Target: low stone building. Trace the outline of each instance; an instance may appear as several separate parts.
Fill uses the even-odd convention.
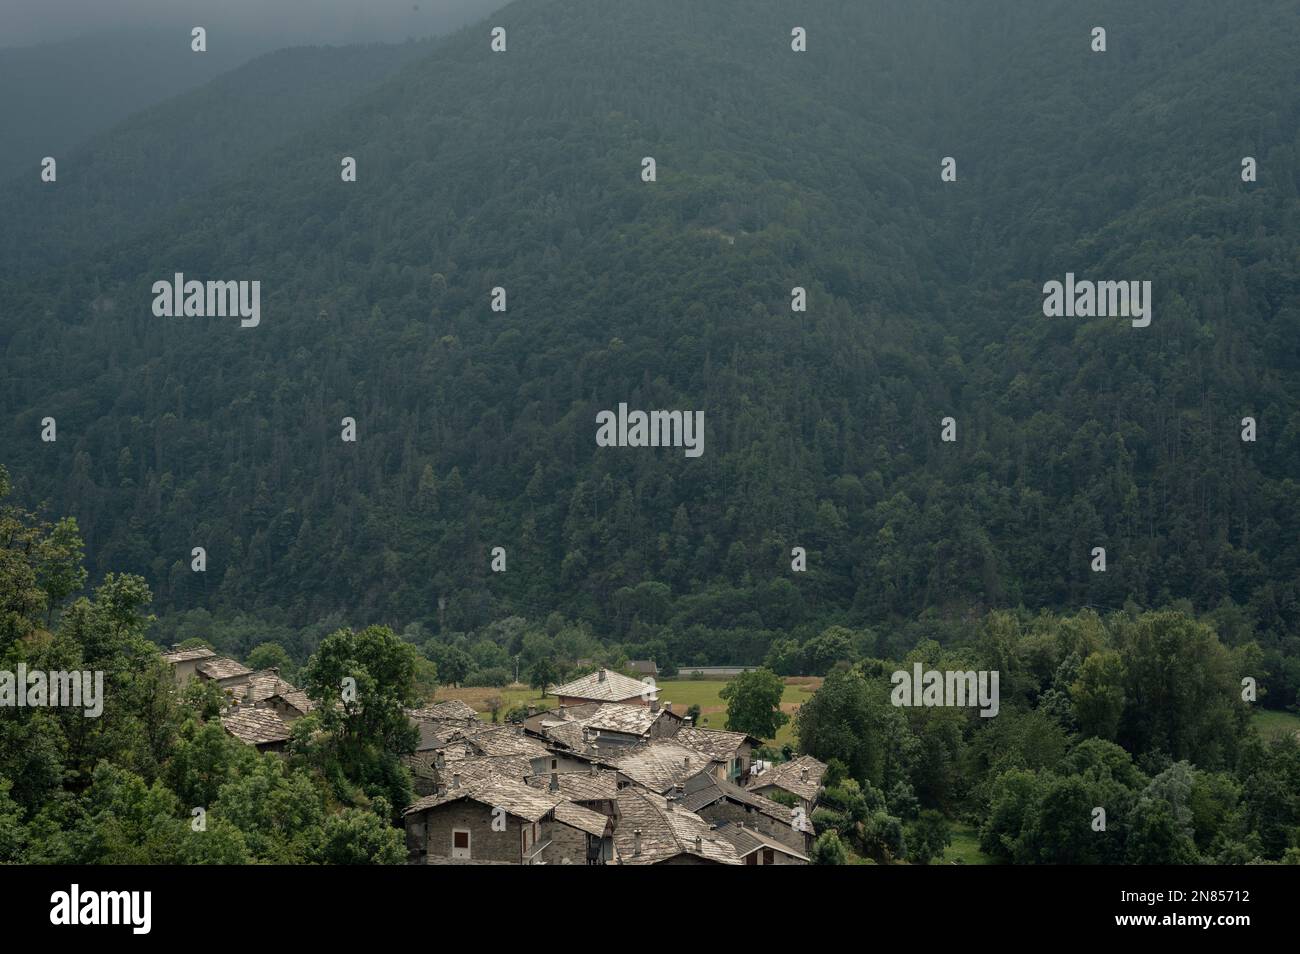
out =
[[[638,786],[630,786],[620,790],[618,798],[618,821],[614,835],[614,844],[618,863],[630,865],[740,865],[741,861],[732,842],[718,836],[708,823],[690,811]]]
[[[219,686],[233,695],[247,685],[254,672],[247,667],[232,658],[214,655],[199,662],[195,669],[195,676],[202,680],[215,682]]]
[[[716,832],[719,837],[726,840],[732,844],[741,862],[747,865],[802,865],[810,863],[808,855],[798,851],[760,831],[753,830],[743,823],[728,823],[717,827]]]
[[[433,857],[462,861],[490,860],[515,864],[602,864],[613,857],[612,820],[555,794],[492,773],[467,785],[455,774],[447,790],[417,800],[404,814],[408,853],[413,862],[422,863]]]
[[[184,686],[189,680],[195,676],[198,665],[202,662],[216,656],[214,651],[205,647],[184,650],[174,647],[172,651],[163,653],[162,658],[172,669],[175,681],[178,686]]]
[[[627,783],[634,783],[658,794],[664,794],[702,773],[717,777],[725,774],[725,764],[699,751],[682,746],[675,740],[660,739],[638,746],[612,762],[612,766],[622,775]]]
[[[727,781],[701,774],[685,783],[674,797],[681,805],[714,825],[739,824],[781,843],[797,853],[805,854],[811,850],[813,828],[810,819],[802,807],[790,808]]]
[[[260,751],[284,751],[291,736],[290,727],[273,709],[234,705],[221,716],[222,727],[232,736],[249,745],[253,745]]]
[[[548,692],[556,696],[561,707],[591,702],[621,702],[633,705],[649,706],[651,702],[657,700],[657,689],[652,681],[643,682],[601,667],[597,671],[564,684],[549,688]]]
[[[683,726],[674,738],[680,744],[704,753],[726,764],[726,779],[741,785],[745,784],[750,775],[753,752],[762,745],[762,741],[745,733],[688,726]]]
[[[772,766],[762,773],[751,777],[748,789],[759,794],[769,795],[776,790],[796,797],[807,815],[811,816],[820,795],[822,779],[826,770],[826,765],[813,757],[805,755],[792,760]]]

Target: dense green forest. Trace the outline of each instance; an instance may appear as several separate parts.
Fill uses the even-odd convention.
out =
[[[1260,671],[1261,651],[1252,641],[1229,649],[1211,625],[1175,611],[1026,616],[995,610],[949,647],[927,639],[899,658],[860,657],[860,635],[834,626],[813,641],[832,671],[796,717],[798,749],[827,761],[826,791],[813,815],[815,862],[930,863],[943,854],[956,822],[976,832],[985,858],[1018,863],[1300,863],[1300,739],[1293,730],[1263,735],[1250,719],[1251,706],[1238,691],[1242,675]],[[399,863],[406,858],[395,819],[412,798],[412,779],[401,760],[416,742],[403,710],[428,691],[429,667],[411,643],[385,627],[333,631],[297,675],[318,707],[295,723],[286,754],[261,753],[228,735],[216,717],[226,702],[216,683],[193,680],[181,694],[147,633],[151,593],[143,578],[111,573],[84,597],[83,543],[72,518],[49,523],[7,501],[8,475],[0,467],[0,670],[100,670],[107,680],[100,717],[87,719],[78,709],[0,707],[0,863]],[[995,669],[1003,675],[996,719],[962,708],[900,708],[889,704],[891,670],[917,665],[948,670]],[[764,685],[781,680],[760,669],[729,683],[727,725],[769,737],[777,724]],[[345,674],[363,687],[355,704],[330,705]],[[776,648],[778,667],[794,650]]]
[[[1269,3],[927,3],[832,0],[795,11],[774,0],[746,5],[677,0],[600,9],[572,0],[526,0],[430,47],[371,88],[362,51],[329,87],[278,87],[269,62],[190,95],[174,122],[163,105],[61,162],[59,183],[17,185],[0,229],[1,445],[21,505],[77,518],[93,586],[112,572],[140,575],[154,594],[158,640],[199,635],[240,656],[274,639],[300,664],[339,625],[389,624],[437,658],[456,652],[499,674],[528,638],[568,657],[652,655],[666,663],[759,663],[782,641],[803,647],[837,626],[855,634],[863,656],[901,658],[922,638],[952,645],[992,610],[1133,612],[1178,604],[1214,623],[1229,646],[1257,643],[1267,704],[1295,705],[1300,651],[1300,416],[1297,181],[1300,9]],[[1041,284],[1066,274],[1153,282],[1153,323],[1043,318]],[[596,448],[595,413],[619,405],[705,411],[705,454]],[[262,323],[153,317],[150,284],[180,270],[190,277],[262,281]],[[506,26],[509,52],[491,54],[487,27]],[[790,52],[793,25],[808,29],[808,53]],[[791,313],[792,287],[808,288],[808,312]],[[340,181],[341,157],[358,158],[357,182]],[[493,546],[507,548],[508,572],[490,572]],[[1091,52],[1090,29],[1106,26],[1108,51]],[[1242,156],[1258,159],[1258,182],[1241,181]],[[1240,440],[1242,417],[1258,419],[1258,442]],[[190,572],[192,547],[207,548],[207,572]],[[656,157],[658,182],[640,181],[642,157]],[[340,441],[341,418],[357,419],[357,443]],[[791,572],[794,546],[808,549],[808,572]],[[942,157],[957,159],[958,181],[940,181]],[[57,419],[58,442],[40,441],[42,418]],[[1107,572],[1089,569],[1094,546],[1107,548]],[[505,314],[488,307],[495,286],[509,292]],[[299,53],[305,76],[330,54]],[[957,420],[957,442],[939,439],[946,416]]]

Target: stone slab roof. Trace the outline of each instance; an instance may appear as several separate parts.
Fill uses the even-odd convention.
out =
[[[217,654],[212,650],[204,647],[184,650],[176,650],[162,653],[163,661],[173,665],[183,662],[213,657]]]
[[[534,788],[521,782],[491,773],[485,777],[435,795],[426,796],[413,803],[403,814],[408,815],[440,807],[462,799],[469,799],[492,808],[500,807],[510,814],[530,822],[537,822],[566,799]]]
[[[640,699],[648,693],[647,699],[656,699],[656,690],[654,686],[626,676],[611,670],[602,669],[559,686],[549,687],[548,692],[559,697],[571,697],[603,702],[622,702],[632,699]]]
[[[663,797],[630,785],[621,791],[618,798],[619,820],[614,836],[619,862],[623,864],[656,864],[684,854],[721,864],[741,864],[735,848],[729,841],[719,837],[702,818],[679,806],[673,806]],[[640,833],[638,852],[636,833],[639,829]]]
[[[733,783],[702,774],[687,783],[687,792],[679,801],[682,806],[693,812],[697,812],[722,800],[726,800],[753,809],[783,824],[794,826],[791,809],[761,795],[738,786]]]
[[[752,746],[761,745],[761,741],[741,732],[718,730],[684,725],[676,734],[675,739],[682,744],[707,754],[721,761],[729,761],[735,758],[738,750],[747,742]]]
[[[734,847],[738,856],[742,859],[755,851],[765,848],[770,848],[805,862],[810,861],[807,856],[760,831],[742,824],[726,823],[714,830],[719,837],[730,842]]]
[[[223,727],[233,736],[248,744],[256,745],[287,741],[290,737],[290,726],[272,709],[248,707],[244,705],[221,716]]]
[[[635,747],[625,755],[612,761],[612,765],[629,779],[657,793],[664,793],[711,767],[717,761],[705,754],[678,744],[676,740],[658,739]]]
[[[213,680],[219,680],[243,676],[251,675],[253,671],[232,658],[214,656],[198,664],[196,671]]]
[[[812,757],[805,755],[793,760],[775,765],[751,779],[749,788],[760,791],[763,787],[776,786],[810,802],[816,799],[827,765]]]

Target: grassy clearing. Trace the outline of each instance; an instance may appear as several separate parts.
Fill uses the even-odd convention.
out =
[[[1290,712],[1279,710],[1267,710],[1259,709],[1252,715],[1252,723],[1262,736],[1267,737],[1288,732],[1293,733],[1300,733],[1300,715]]]
[[[671,702],[675,712],[683,714],[694,704],[701,707],[700,725],[705,728],[724,729],[726,720],[726,706],[719,694],[728,680],[659,680],[658,685],[660,702]],[[501,717],[513,706],[530,703],[545,707],[556,704],[553,696],[542,697],[538,691],[519,684],[499,689],[478,687],[457,688],[442,686],[435,692],[434,701],[460,700],[473,707],[485,719],[491,719],[489,700],[495,696],[502,700]],[[793,718],[799,706],[810,698],[823,681],[817,677],[788,677],[786,683],[781,709]],[[794,744],[793,724],[788,724],[779,731],[775,741],[777,745]]]
[[[950,864],[959,863],[969,865],[985,865],[998,864],[996,860],[980,851],[978,831],[973,827],[960,821],[951,821],[952,839],[940,862],[934,863]]]

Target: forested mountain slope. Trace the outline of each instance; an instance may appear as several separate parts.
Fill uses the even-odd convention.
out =
[[[1199,609],[1242,604],[1264,644],[1279,650],[1300,622],[1297,204],[1297,8],[1273,4],[1024,2],[1000,6],[835,0],[796,10],[774,0],[735,5],[697,0],[593,6],[573,0],[524,0],[444,42],[344,110],[257,154],[236,176],[168,211],[147,206],[141,233],[68,264],[24,268],[0,284],[0,439],[19,499],[77,515],[93,569],[144,572],[164,609],[250,610],[298,626],[341,608],[354,617],[462,631],[511,613],[538,619],[554,609],[631,644],[667,643],[678,659],[757,661],[776,633],[972,615],[990,606],[1113,607],[1188,599]],[[595,414],[619,406],[704,410],[705,454],[595,447]],[[150,285],[178,271],[192,278],[262,281],[262,321],[154,318]],[[1153,322],[1043,317],[1042,284],[1065,275],[1153,282]],[[138,125],[136,158],[166,157],[173,129]],[[192,117],[231,122],[219,95]],[[508,28],[508,53],[490,52],[488,27]],[[189,572],[191,547],[207,547],[208,573]],[[791,314],[791,287],[808,288],[808,313]],[[358,158],[358,182],[340,182],[340,157]],[[808,573],[790,572],[791,547],[808,548]],[[508,549],[508,572],[489,572],[492,546]],[[1089,50],[1089,30],[1107,26],[1108,52]],[[794,25],[808,28],[808,53],[790,52]],[[1092,547],[1107,547],[1107,573],[1089,571]],[[1240,180],[1241,157],[1258,158],[1258,182]],[[58,443],[39,441],[44,416],[58,419]],[[1259,420],[1258,443],[1239,440],[1245,415]],[[942,157],[957,158],[958,181],[940,182]],[[357,419],[358,442],[340,441],[342,417]],[[658,182],[640,181],[643,156],[657,159]],[[488,308],[495,286],[508,289],[508,312]],[[957,419],[957,443],[939,440],[945,416]],[[90,214],[109,184],[75,200]]]

